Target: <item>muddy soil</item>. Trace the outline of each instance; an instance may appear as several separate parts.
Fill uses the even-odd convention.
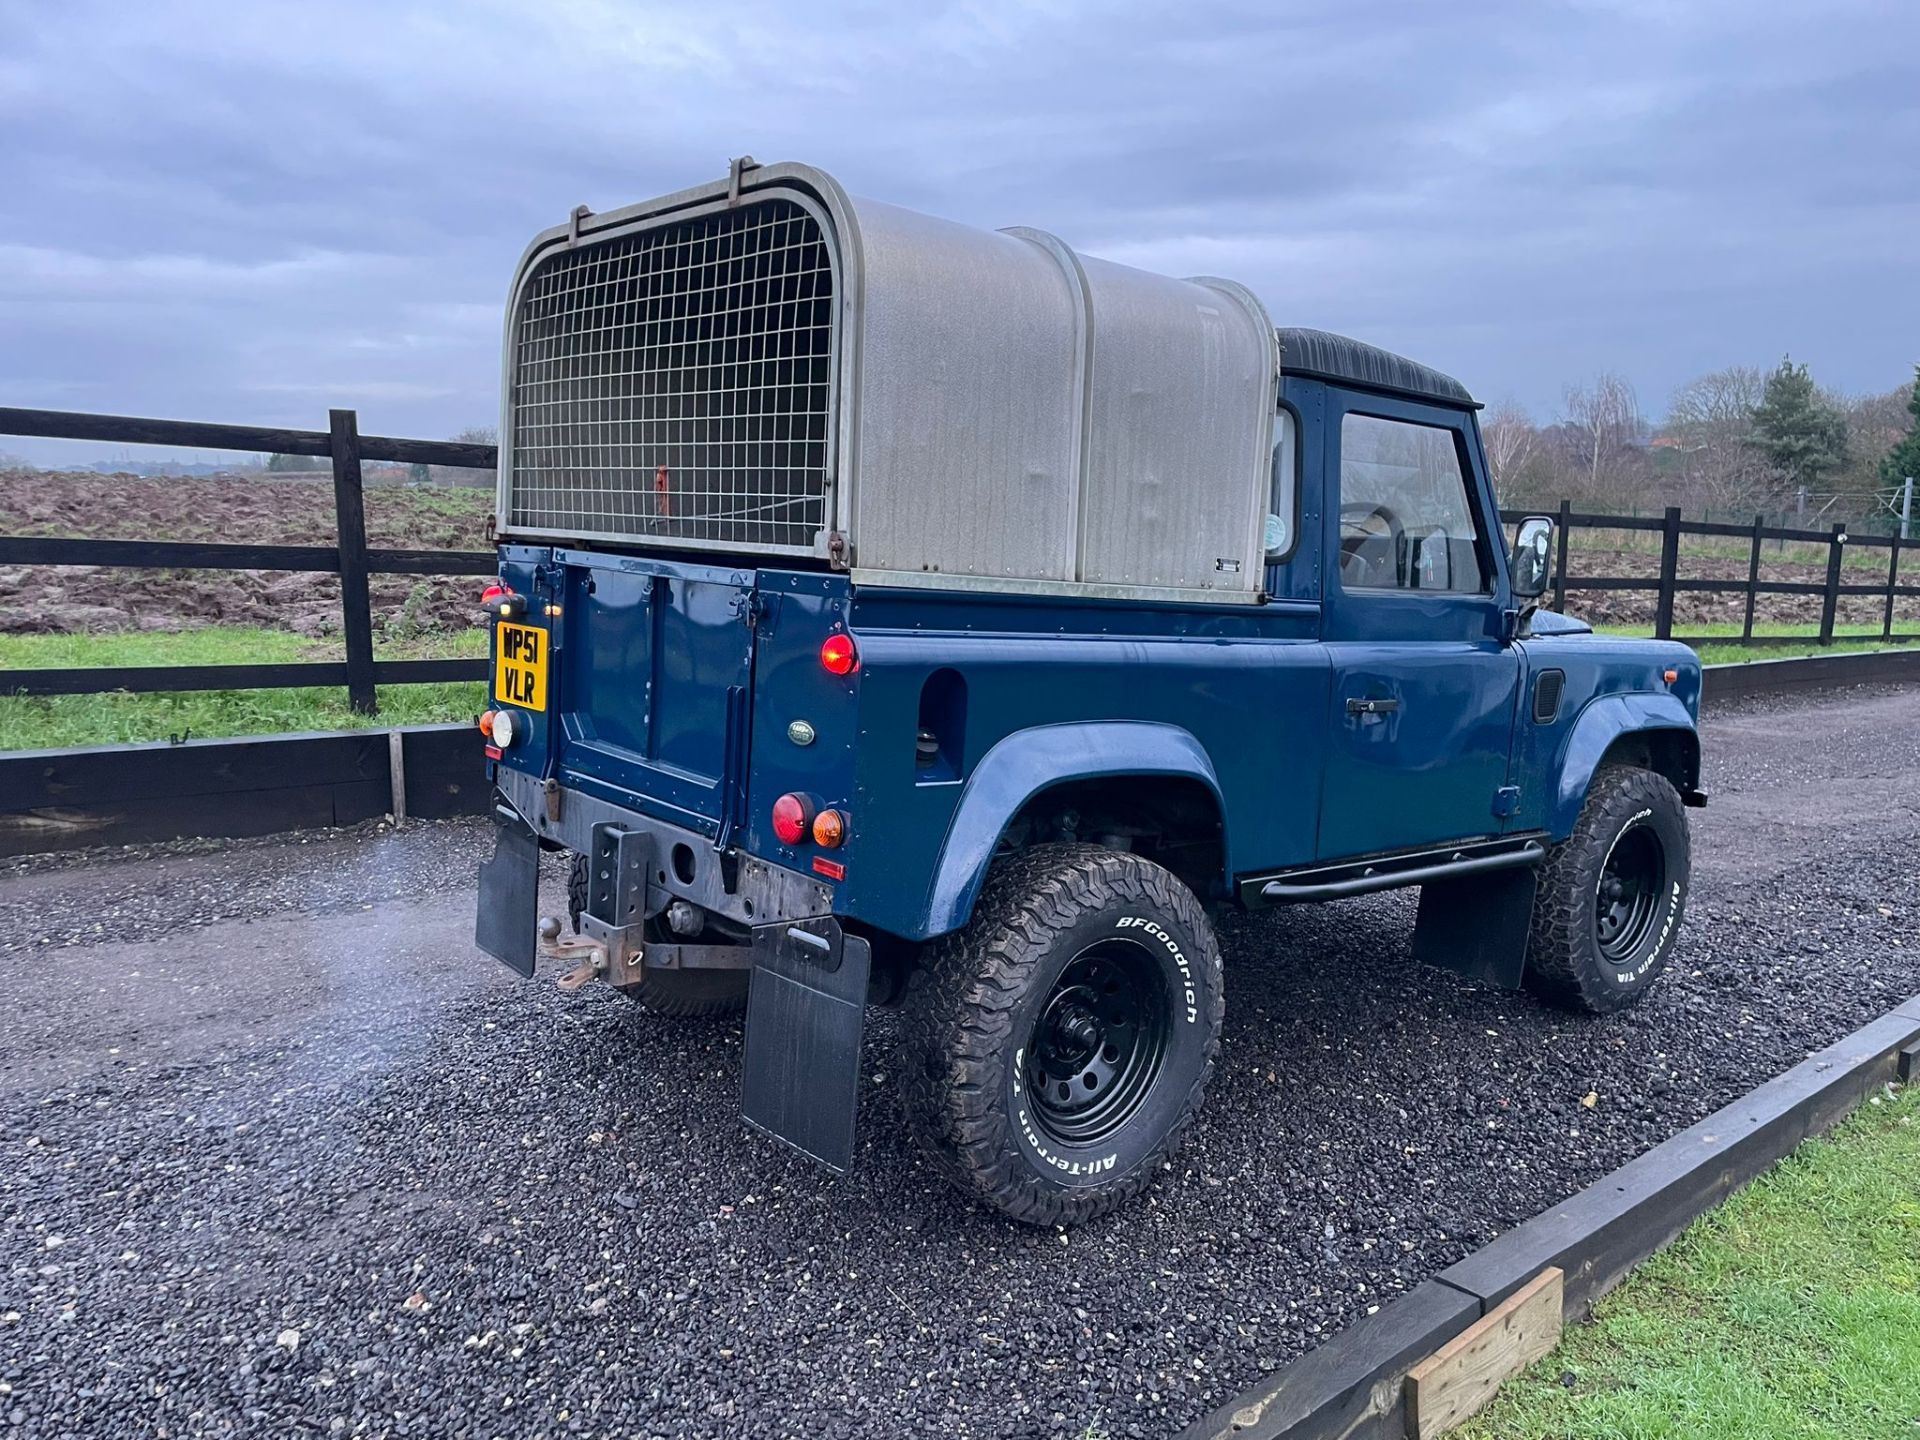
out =
[[[253,543],[331,545],[335,538],[331,480],[325,475],[170,478],[0,470],[0,534]],[[267,571],[144,571],[78,566],[0,568],[0,633],[107,633],[143,630],[175,631],[213,625],[260,626],[320,637],[339,632],[339,586],[334,576]],[[493,492],[483,489],[370,487],[367,492],[368,539],[374,547],[483,550]],[[473,598],[484,578],[375,576],[371,584],[376,623],[384,633],[406,634],[468,626],[475,621]],[[1655,591],[1584,591],[1574,587],[1566,598],[1569,612],[1601,625],[1652,625]],[[1657,554],[1576,547],[1570,567],[1576,576],[1658,577]],[[1743,621],[1744,595],[1683,593],[1676,597],[1676,627]],[[1822,600],[1816,595],[1762,595],[1755,610],[1757,623],[1818,623]],[[1688,578],[1746,581],[1746,558],[1690,554],[1683,548],[1680,574]],[[1764,553],[1762,580],[1824,584],[1825,565]],[[1842,625],[1878,624],[1884,602],[1876,597],[1842,597],[1837,617]],[[1906,596],[1896,610],[1897,628],[1920,629],[1920,601]],[[1877,583],[1885,572],[1848,568],[1845,583]]]
[[[1577,584],[1568,588],[1566,610],[1596,625],[1652,625],[1658,599],[1655,591],[1580,590]],[[1644,577],[1651,583],[1659,578],[1659,555],[1641,552],[1576,548],[1570,556],[1569,573],[1577,577]],[[1675,596],[1675,633],[1706,624],[1743,624],[1746,603],[1745,593],[1682,593]],[[1761,594],[1756,598],[1755,624],[1818,624],[1824,603],[1820,595]],[[1748,557],[1689,554],[1683,546],[1677,571],[1681,578],[1747,583]],[[1763,550],[1759,578],[1763,583],[1826,584],[1826,563],[1810,564]],[[1841,627],[1878,625],[1885,615],[1883,596],[1840,596],[1835,617]],[[1920,629],[1920,600],[1901,596],[1896,603],[1896,629]],[[1842,585],[1885,584],[1885,568],[1866,569],[1850,565],[1842,571]],[[1919,583],[1920,565],[1903,555],[1902,584]],[[1884,563],[1885,549],[1873,553]]]
[[[168,478],[0,470],[0,534],[270,544],[332,545],[336,539],[331,479],[326,476]],[[210,626],[257,626],[319,637],[339,632],[339,582],[333,575],[261,571],[170,571],[67,565],[62,567],[0,567],[0,633],[107,633],[148,630],[177,631]],[[369,488],[366,497],[368,544],[380,548],[487,550],[484,526],[494,498],[486,489],[452,488]],[[474,577],[374,576],[370,585],[376,628],[399,635],[471,626],[483,573]]]

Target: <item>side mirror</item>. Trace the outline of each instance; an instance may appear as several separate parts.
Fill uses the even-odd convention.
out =
[[[1546,517],[1527,517],[1517,524],[1509,565],[1512,593],[1517,600],[1537,600],[1548,588],[1552,572],[1552,558],[1555,521]]]

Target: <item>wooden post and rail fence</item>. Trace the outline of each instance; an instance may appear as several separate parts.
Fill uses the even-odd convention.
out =
[[[252,570],[333,573],[341,578],[344,661],[224,665],[42,668],[0,671],[0,694],[45,695],[343,686],[356,713],[375,713],[377,685],[484,680],[485,659],[376,660],[368,580],[372,574],[485,575],[497,565],[493,551],[371,549],[367,545],[361,467],[366,460],[491,470],[498,462],[492,445],[361,435],[354,410],[332,409],[327,431],[310,431],[0,407],[0,435],[322,457],[331,464],[337,531],[334,546],[261,545],[0,535],[0,565]],[[1761,595],[1818,596],[1821,604],[1817,643],[1833,644],[1842,597],[1880,597],[1879,640],[1920,641],[1920,631],[1896,629],[1896,599],[1920,596],[1920,583],[1901,583],[1901,556],[1920,549],[1920,539],[1849,533],[1843,523],[1821,531],[1769,526],[1760,515],[1749,525],[1685,519],[1677,506],[1657,518],[1576,512],[1564,501],[1558,509],[1558,550],[1551,599],[1562,610],[1569,591],[1652,592],[1655,596],[1654,635],[1694,643],[1728,642],[1735,637],[1675,635],[1675,599],[1681,594],[1736,594],[1745,597],[1741,644],[1804,644],[1813,636],[1755,635],[1756,604]],[[1569,536],[1576,529],[1648,532],[1660,536],[1659,567],[1655,576],[1570,576]],[[1745,579],[1704,579],[1681,575],[1681,539],[1687,535],[1748,541],[1748,565]],[[1823,582],[1761,579],[1762,546],[1767,541],[1826,547],[1826,574]],[[1885,575],[1871,583],[1846,581],[1847,548],[1885,548]],[[1532,511],[1507,511],[1506,524]]]
[[[373,574],[487,575],[497,568],[494,551],[370,549],[367,540],[361,463],[367,460],[491,470],[496,466],[496,446],[361,435],[354,410],[332,409],[327,431],[292,430],[0,407],[0,435],[22,436],[322,457],[331,464],[336,523],[335,546],[268,545],[13,536],[0,536],[0,565],[77,565],[139,568],[290,571],[335,574],[340,578],[344,661],[266,664],[22,669],[0,672],[0,694],[55,695],[345,686],[353,711],[374,714],[377,685],[484,680],[488,669],[485,659],[376,660],[368,578]]]

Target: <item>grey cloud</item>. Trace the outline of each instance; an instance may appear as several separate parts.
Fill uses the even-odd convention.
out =
[[[1616,367],[1655,405],[1691,373],[1794,351],[1828,383],[1863,391],[1897,384],[1920,349],[1920,293],[1910,255],[1920,209],[1912,158],[1920,149],[1920,14],[1910,4],[1730,5],[1476,3],[1095,5],[621,4],[608,0],[292,4],[0,3],[0,401],[315,426],[325,403],[359,403],[370,429],[435,435],[493,418],[500,302],[524,240],[581,201],[602,209],[714,176],[738,152],[826,164],[857,190],[980,224],[1036,224],[1100,253],[1183,273],[1228,273],[1254,286],[1280,320],[1355,332],[1456,372],[1483,396],[1513,395],[1550,415],[1564,382]]]

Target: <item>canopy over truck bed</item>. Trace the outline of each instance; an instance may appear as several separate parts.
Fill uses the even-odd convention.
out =
[[[1228,280],[1168,278],[1081,255],[1037,230],[984,231],[847,195],[829,175],[806,166],[743,163],[727,180],[552,229],[535,240],[520,264],[508,306],[499,509],[502,538],[825,557],[870,583],[1172,599],[1253,600],[1260,585],[1279,359],[1274,328],[1257,298]]]

